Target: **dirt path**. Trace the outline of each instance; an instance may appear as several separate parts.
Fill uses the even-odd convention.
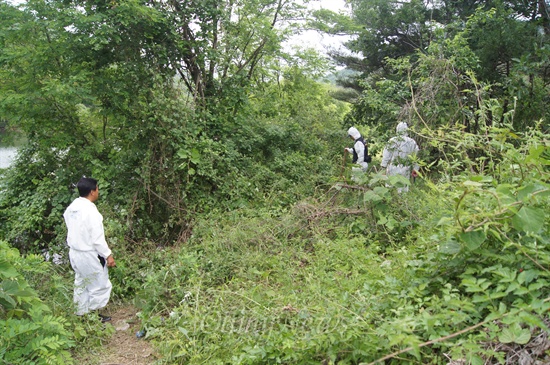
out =
[[[109,308],[110,310],[106,312],[112,317],[111,324],[115,327],[116,331],[104,346],[100,353],[93,355],[94,359],[89,362],[85,360],[79,363],[106,365],[149,365],[155,362],[156,358],[153,347],[144,338],[138,339],[135,333],[140,330],[140,323],[139,319],[136,315],[137,311],[135,307],[126,305],[127,306],[113,307]]]

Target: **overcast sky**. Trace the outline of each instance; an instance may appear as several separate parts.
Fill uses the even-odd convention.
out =
[[[337,36],[323,35],[316,31],[310,30],[311,31],[306,31],[297,36],[293,37],[288,43],[289,46],[295,46],[313,48],[323,53],[327,47],[335,48],[337,49],[343,47],[342,43],[346,41],[350,38],[346,36]],[[325,8],[337,12],[349,12],[349,8],[346,7],[344,0],[321,0],[309,6],[313,9]]]
[[[344,0],[321,0],[320,2],[320,6],[316,6],[328,9],[337,12],[341,10],[345,10],[345,4]]]

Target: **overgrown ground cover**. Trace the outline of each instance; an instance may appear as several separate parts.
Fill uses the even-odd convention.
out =
[[[407,183],[372,171],[358,184],[335,180],[323,190],[287,208],[258,207],[213,212],[196,217],[190,238],[173,247],[145,241],[138,245],[118,243],[118,267],[111,271],[115,301],[136,304],[146,337],[155,348],[159,364],[366,364],[386,361],[390,363],[487,364],[548,361],[547,312],[550,308],[548,287],[550,258],[548,249],[549,143],[546,135],[535,130],[518,136],[501,129],[490,131],[485,148],[493,164],[484,175],[471,170],[445,175],[424,174],[406,194],[398,195],[391,186]],[[92,351],[114,332],[92,320],[82,322],[71,315],[71,274],[67,263],[53,266],[35,255],[22,259],[16,249],[2,248],[0,272],[3,278],[2,305],[8,312],[2,324],[2,357],[9,363],[72,363],[70,350]],[[480,137],[462,135],[471,139],[474,146]]]
[[[493,141],[502,151],[494,176],[466,172],[447,178],[426,178],[415,183],[410,194],[398,195],[387,187],[385,177],[374,173],[365,179],[370,185],[358,185],[351,189],[337,182],[315,200],[307,199],[287,210],[245,209],[222,214],[215,212],[198,220],[191,237],[185,244],[172,250],[157,252],[165,263],[140,273],[146,280],[137,297],[148,338],[164,356],[159,363],[204,364],[267,364],[371,363],[388,356],[391,363],[449,363],[453,360],[473,364],[515,362],[521,354],[546,362],[548,346],[529,353],[527,343],[548,329],[544,323],[549,308],[548,271],[548,141],[543,134],[526,135],[517,149],[511,143]]]
[[[490,131],[485,148],[492,159],[481,173],[471,169],[446,176],[425,174],[406,194],[398,195],[392,187],[407,182],[370,171],[361,182],[352,184],[337,179],[316,194],[286,208],[269,206],[210,212],[196,217],[190,237],[176,245],[163,245],[153,241],[136,243],[116,241],[118,267],[111,271],[115,301],[136,304],[147,340],[155,347],[159,364],[351,364],[383,362],[448,364],[541,363],[548,362],[547,313],[550,308],[548,287],[550,258],[548,248],[548,136],[536,130],[519,135],[500,129]],[[114,332],[91,319],[82,321],[71,314],[71,273],[68,264],[53,265],[36,256],[21,257],[18,251],[4,244],[1,259],[3,321],[2,356],[9,363],[72,363],[71,351],[92,351]],[[464,139],[478,145],[478,137],[463,135]]]

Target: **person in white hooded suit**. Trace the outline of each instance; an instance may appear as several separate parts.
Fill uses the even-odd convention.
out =
[[[354,127],[350,127],[347,132],[349,137],[355,142],[352,148],[345,148],[345,151],[352,155],[352,163],[362,166],[360,167],[352,167],[352,180],[360,173],[367,171],[368,166],[368,162],[365,161],[368,160],[368,152],[363,138],[362,137],[360,132]]]
[[[386,174],[389,176],[399,174],[408,179],[412,176],[416,176],[416,172],[419,167],[417,164],[413,164],[410,158],[411,155],[416,154],[419,150],[418,146],[415,140],[407,136],[408,130],[408,126],[406,122],[401,122],[397,125],[396,130],[397,136],[391,138],[385,148],[383,152],[381,167],[386,168]],[[399,193],[408,191],[410,187],[406,186],[398,189]]]
[[[99,188],[96,179],[82,177],[76,185],[80,196],[71,203],[65,211],[63,216],[67,227],[67,243],[70,249],[69,254],[71,265],[75,273],[74,290],[74,301],[77,307],[76,314],[83,315],[100,309],[106,306],[109,300],[112,288],[107,269],[116,265],[113,255],[105,239],[103,223],[103,218],[94,203],[99,198]],[[99,314],[100,319],[104,322],[110,320],[110,317]]]

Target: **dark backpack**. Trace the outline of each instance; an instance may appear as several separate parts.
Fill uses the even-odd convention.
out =
[[[372,160],[371,156],[368,153],[368,148],[366,142],[365,142],[363,137],[361,137],[357,139],[363,143],[365,148],[364,151],[364,162],[370,163]],[[358,157],[357,153],[353,147],[353,163],[356,163],[358,159]]]

